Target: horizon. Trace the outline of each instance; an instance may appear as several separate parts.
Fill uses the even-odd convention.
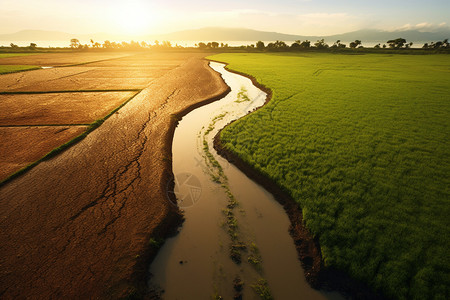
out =
[[[28,0],[18,2],[13,0],[2,0],[0,27],[1,34],[12,34],[25,30],[55,31],[81,35],[90,34],[105,34],[132,37],[162,35],[187,30],[215,27],[230,28],[229,23],[237,26],[230,27],[295,35],[314,36],[329,36],[361,30],[379,30],[386,31],[415,30],[429,32],[450,29],[446,12],[450,11],[450,2],[441,0],[421,1],[408,1],[402,0],[392,3],[386,0],[381,0],[376,3],[350,0],[337,4],[330,0],[282,0],[275,3],[265,0],[259,1],[251,0],[243,3],[233,0],[227,2],[225,9],[222,2],[198,0],[187,4],[178,0],[168,3],[158,0],[153,1],[133,0],[127,2],[115,0],[106,2],[105,0],[88,1],[84,0],[59,2],[54,0],[43,0],[38,3]]]

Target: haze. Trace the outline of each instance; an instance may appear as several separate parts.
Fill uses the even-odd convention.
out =
[[[49,0],[34,1],[30,0],[0,0],[0,33],[11,33],[26,29],[55,30],[81,34],[102,32],[107,33],[134,36],[146,34],[156,34],[211,26],[232,27],[242,27],[266,31],[274,31],[293,34],[314,35],[328,35],[368,28],[389,30],[408,29],[417,29],[425,31],[433,31],[448,27],[448,13],[450,9],[450,0],[403,0],[393,1],[389,0],[369,1],[345,0],[341,1],[327,0],[281,0],[277,1],[257,0],[240,1],[236,0],[222,1],[208,1],[204,0],[188,1],[175,0],[171,1],[157,0],[153,1],[135,0],[126,1],[110,0],[69,0],[65,1]]]

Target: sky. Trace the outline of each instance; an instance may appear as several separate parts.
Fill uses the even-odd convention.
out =
[[[379,29],[392,31],[402,29],[418,29],[424,31],[432,31],[441,28],[449,28],[450,0],[322,0],[230,0],[226,1],[204,0],[130,0],[126,1],[112,0],[0,0],[0,33],[13,33],[24,29],[53,30],[78,34],[105,33],[135,36],[149,34],[158,34],[205,27],[236,27],[303,35],[330,35],[364,29]]]

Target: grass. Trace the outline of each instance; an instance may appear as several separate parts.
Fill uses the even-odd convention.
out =
[[[0,59],[3,58],[13,57],[20,56],[26,56],[35,55],[39,53],[0,53]]]
[[[230,125],[221,132],[223,145],[272,179],[295,199],[303,210],[305,224],[319,240],[325,264],[345,271],[353,277],[366,282],[374,289],[393,299],[450,299],[450,293],[450,170],[450,55],[388,55],[380,54],[350,55],[319,53],[289,54],[219,54],[211,58],[229,63],[229,69],[253,75],[261,84],[273,89],[273,98],[266,106]]]
[[[262,272],[262,267],[261,262],[262,264],[262,259],[261,255],[257,246],[253,241],[250,245],[250,252],[248,256],[247,260],[258,272]]]
[[[261,299],[266,300],[273,300],[273,296],[271,294],[268,284],[267,280],[260,278],[256,283],[251,285],[251,286],[255,292]]]
[[[40,69],[40,67],[38,66],[17,65],[16,65],[0,65],[0,74],[5,74],[18,72],[31,70]]]

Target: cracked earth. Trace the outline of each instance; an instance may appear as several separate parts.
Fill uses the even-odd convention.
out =
[[[176,120],[173,115],[181,116],[194,107],[220,97],[229,90],[218,74],[209,68],[207,61],[201,59],[201,55],[195,54],[161,77],[153,81],[128,103],[80,142],[51,159],[44,161],[23,175],[9,182],[0,188],[0,299],[37,298],[41,299],[66,298],[112,298],[125,297],[145,283],[146,272],[152,252],[149,245],[150,238],[164,233],[180,212],[166,199],[167,180],[171,177],[171,143]]]

